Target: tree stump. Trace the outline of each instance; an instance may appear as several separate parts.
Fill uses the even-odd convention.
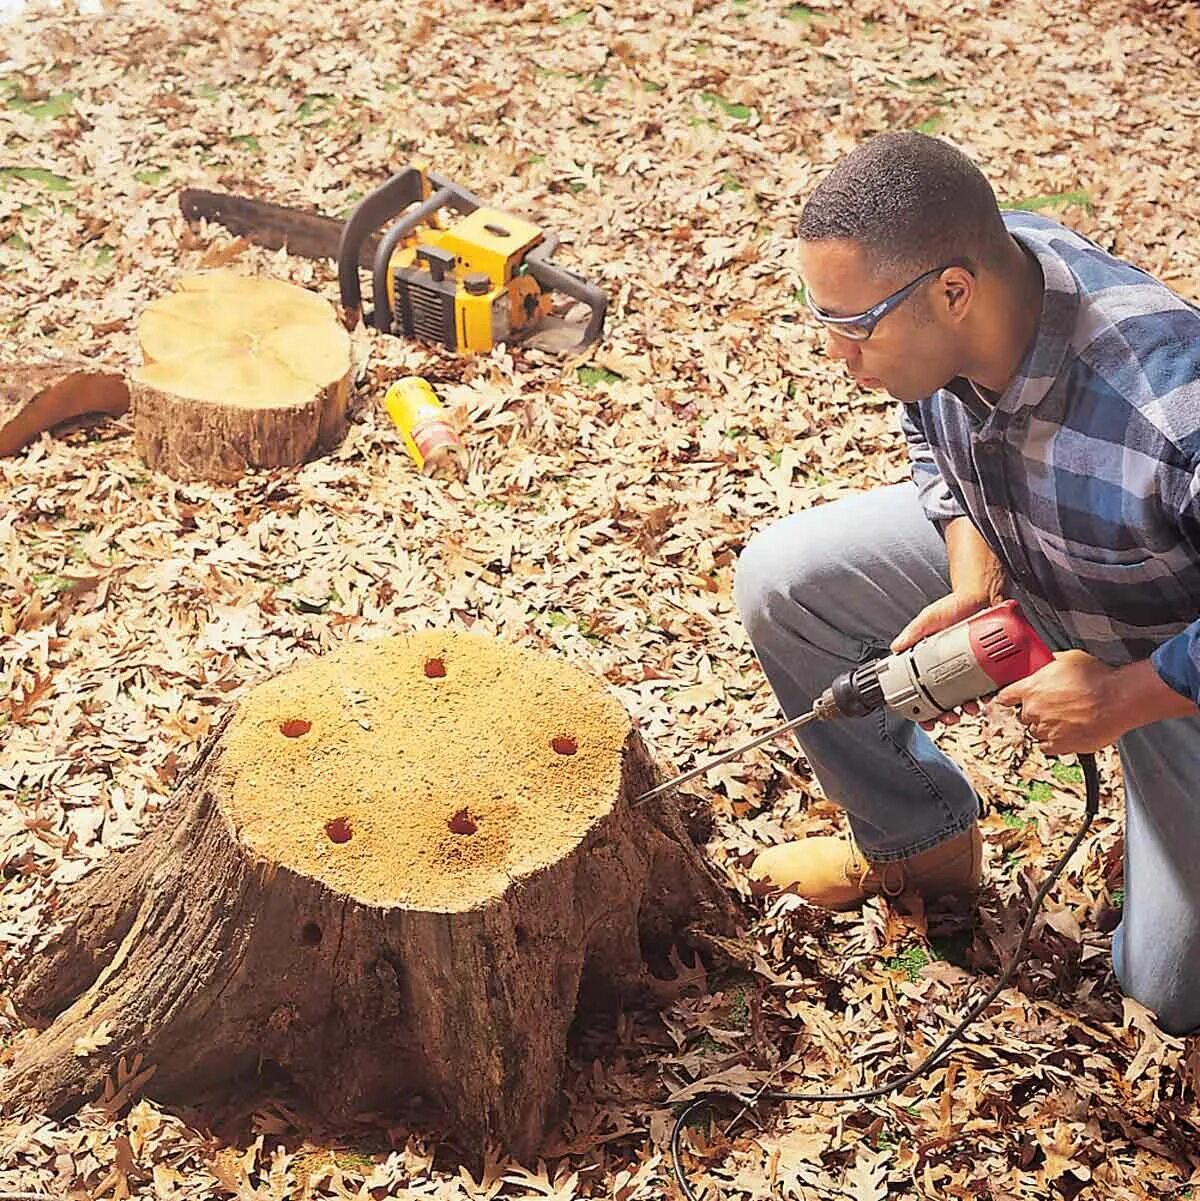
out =
[[[71,358],[48,359],[42,361],[0,364],[0,457],[13,455],[45,431],[94,416],[119,416],[129,409],[129,391],[122,374],[101,365]]]
[[[136,448],[147,464],[179,479],[233,482],[251,468],[290,467],[336,447],[344,436],[351,375],[351,342],[330,304],[310,291],[281,281],[216,271],[182,279],[179,291],[148,306],[138,322],[138,336],[145,364],[134,373],[133,418]]]
[[[282,1067],[329,1119],[409,1105],[416,1094],[434,1103],[466,1139],[494,1140],[521,1157],[533,1153],[554,1120],[569,1030],[578,1008],[608,1007],[655,990],[645,957],[666,956],[691,925],[708,937],[734,933],[737,911],[684,831],[677,798],[630,804],[657,781],[654,763],[621,705],[576,668],[507,644],[470,634],[435,632],[359,644],[291,670],[253,689],[205,746],[173,801],[141,844],[113,856],[67,894],[64,919],[32,957],[13,994],[19,1013],[50,1024],[20,1048],[0,1094],[5,1107],[60,1114],[97,1095],[120,1056],[142,1055],[148,1093],[165,1101],[186,1101],[269,1060]]]

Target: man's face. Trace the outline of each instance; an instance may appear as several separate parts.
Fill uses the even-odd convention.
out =
[[[930,279],[879,321],[867,341],[854,341],[837,332],[836,327],[823,326],[828,356],[844,361],[851,376],[864,388],[882,388],[895,398],[908,403],[929,396],[959,374],[959,322],[948,317],[937,277]],[[846,240],[800,241],[799,257],[801,273],[811,301],[828,314],[840,316],[862,313],[910,281],[906,278],[874,278],[857,244]]]

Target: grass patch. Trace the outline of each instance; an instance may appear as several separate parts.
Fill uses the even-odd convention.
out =
[[[1036,818],[1023,814],[1011,809],[999,810],[999,815],[1003,824],[1008,828],[1023,829],[1036,825]]]
[[[1058,781],[1062,783],[1082,783],[1084,778],[1082,768],[1077,764],[1068,764],[1057,760],[1051,767],[1051,775]]]
[[[943,124],[943,118],[941,114],[937,114],[924,120],[913,128],[918,132],[931,135],[937,132]]]
[[[1075,189],[1052,194],[1036,195],[1015,201],[1012,206],[1017,209],[1031,211],[1075,205],[1082,207],[1090,214],[1094,207],[1087,191],[1082,189]]]
[[[603,383],[610,384],[618,381],[620,377],[614,373],[601,367],[589,366],[582,366],[577,369],[577,374],[581,382],[588,388],[593,388]]]
[[[794,4],[784,10],[784,17],[789,20],[805,23],[811,23],[814,19],[816,14],[814,10],[802,4]]]
[[[610,78],[609,76],[603,74],[599,74],[592,79],[589,86],[591,91],[598,94],[603,91]]]
[[[643,92],[654,93],[661,92],[666,90],[666,85],[648,79],[642,80]]]
[[[754,109],[750,106],[730,101],[716,93],[710,92],[702,92],[702,98],[705,102],[718,107],[728,116],[736,120],[748,120],[754,113]]]
[[[147,186],[156,186],[169,176],[169,170],[166,168],[153,168],[134,173],[135,180]]]
[[[897,956],[886,961],[886,965],[890,970],[902,972],[910,982],[915,983],[920,977],[921,970],[930,963],[929,953],[922,947],[914,945]]]
[[[301,103],[298,110],[298,118],[303,121],[320,109],[328,106],[333,100],[332,94],[317,93],[313,94],[306,94]]]
[[[51,191],[65,192],[73,189],[74,185],[68,178],[42,168],[26,167],[0,167],[0,180],[10,178],[35,183],[45,187]]]
[[[1123,908],[1125,897],[1125,889],[1121,887],[1114,889],[1111,895],[1111,899],[1113,908],[1118,909]]]
[[[558,23],[562,26],[570,28],[575,27],[579,27],[587,22],[590,15],[590,9],[582,9],[564,18],[560,18]]]
[[[68,91],[55,94],[41,100],[26,100],[21,96],[19,84],[11,80],[0,81],[0,94],[7,108],[24,113],[38,120],[55,120],[67,115],[72,111],[76,94]]]
[[[1041,780],[1035,780],[1028,783],[1025,787],[1025,794],[1031,803],[1040,804],[1049,802],[1053,798],[1054,792],[1053,786],[1049,783]]]
[[[261,153],[262,147],[259,141],[255,135],[235,135],[229,140],[251,150]]]

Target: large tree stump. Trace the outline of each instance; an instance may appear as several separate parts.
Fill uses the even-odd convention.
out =
[[[138,336],[145,364],[134,373],[133,417],[136,448],[147,464],[179,479],[236,480],[250,467],[270,468],[296,465],[336,447],[344,436],[351,375],[350,339],[329,302],[304,289],[281,281],[216,271],[182,279],[179,291],[148,306],[138,322]]]
[[[119,416],[129,409],[129,390],[122,375],[108,367],[73,358],[47,358],[36,361],[0,363],[0,457],[13,455],[45,431],[93,417]]]
[[[417,1094],[433,1100],[466,1138],[493,1138],[520,1156],[534,1152],[555,1114],[569,1028],[579,1006],[610,1006],[654,986],[644,956],[667,955],[689,925],[718,938],[736,927],[736,910],[689,839],[672,798],[631,808],[630,801],[656,782],[655,766],[623,707],[579,670],[500,642],[466,634],[427,633],[360,644],[286,672],[252,691],[203,750],[172,804],[140,845],[115,855],[69,893],[63,922],[37,951],[13,994],[19,1012],[51,1024],[19,1049],[0,1096],[7,1107],[62,1113],[97,1094],[120,1056],[140,1053],[154,1074],[145,1091],[165,1101],[185,1101],[268,1060],[282,1066],[329,1118],[388,1108]]]

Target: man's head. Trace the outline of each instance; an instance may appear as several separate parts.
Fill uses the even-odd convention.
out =
[[[888,133],[873,137],[838,163],[807,201],[799,221],[800,263],[810,303],[830,318],[871,313],[862,323],[826,325],[829,354],[845,360],[851,373],[863,384],[883,387],[899,400],[912,401],[930,394],[963,371],[971,332],[979,317],[980,281],[1011,266],[1013,248],[988,181],[967,157],[943,141],[917,133]],[[928,272],[908,293],[892,295]]]

